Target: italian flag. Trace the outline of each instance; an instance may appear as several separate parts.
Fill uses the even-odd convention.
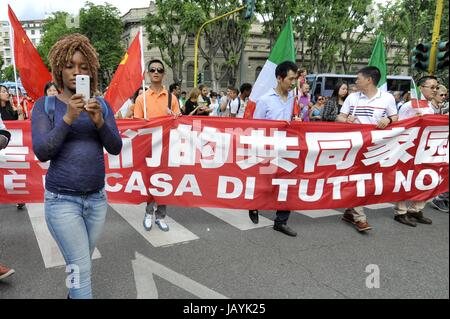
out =
[[[381,78],[379,82],[377,87],[383,91],[387,92],[387,69],[385,52],[384,45],[384,38],[382,34],[379,34],[377,37],[376,43],[371,56],[368,66],[374,66],[379,69],[381,74]]]
[[[411,106],[414,108],[428,108],[428,102],[423,95],[420,90],[416,85],[414,80],[412,78],[411,83]]]
[[[275,75],[275,70],[278,65],[279,64],[285,61],[289,61],[296,62],[296,55],[294,43],[294,38],[292,28],[292,19],[289,17],[288,21],[278,38],[271,52],[269,57],[259,75],[254,85],[245,111],[244,118],[252,118],[256,107],[256,102],[259,98],[268,93],[269,90],[277,86],[277,81]]]

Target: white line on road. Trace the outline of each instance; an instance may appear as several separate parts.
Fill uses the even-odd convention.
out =
[[[260,215],[258,224],[253,224],[249,217],[248,210],[225,209],[223,208],[200,208],[203,210],[222,220],[231,225],[241,230],[247,230],[260,228],[274,225],[272,221]]]
[[[135,255],[135,260],[132,260],[132,264],[136,286],[137,294],[137,299],[158,299],[158,291],[153,277],[156,275],[202,299],[228,299],[227,297],[216,292],[203,285],[156,262],[136,252]]]
[[[320,218],[338,215],[342,215],[343,213],[336,210],[310,210],[308,211],[294,211],[296,212],[311,218]]]
[[[51,235],[48,229],[45,219],[44,204],[27,204],[27,208],[30,219],[38,244],[44,262],[45,268],[51,268],[65,265],[65,262],[57,244]],[[101,258],[100,252],[95,248],[92,259],[96,259]]]
[[[374,210],[379,209],[392,208],[396,205],[394,205],[390,203],[382,203],[380,204],[376,204],[364,206],[366,208]]]
[[[165,246],[199,239],[199,237],[168,216],[165,217],[165,221],[169,227],[169,232],[162,232],[155,223],[150,231],[146,231],[143,226],[143,220],[146,204],[135,205],[123,204],[110,204],[111,207],[136,230],[140,234],[151,244],[155,247]]]

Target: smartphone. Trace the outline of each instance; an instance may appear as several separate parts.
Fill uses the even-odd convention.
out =
[[[84,100],[87,105],[89,98],[90,100],[90,77],[87,75],[76,75],[76,92],[77,96],[79,94],[83,95]]]

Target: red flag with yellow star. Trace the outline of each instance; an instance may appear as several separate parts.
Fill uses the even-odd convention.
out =
[[[116,113],[121,107],[136,91],[142,84],[143,78],[143,72],[141,62],[141,54],[140,33],[139,31],[131,44],[127,52],[124,56],[117,69],[105,95],[105,98],[108,102],[114,111]]]
[[[21,81],[23,86],[27,92],[28,96],[35,100],[44,95],[44,88],[47,82],[51,81],[52,77],[42,60],[38,52],[28,37],[22,26],[10,6],[8,4],[8,15],[13,30],[14,38],[14,60],[16,67],[19,72]]]

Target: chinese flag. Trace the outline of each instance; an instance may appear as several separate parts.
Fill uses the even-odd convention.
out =
[[[14,39],[14,59],[16,67],[20,74],[21,82],[27,93],[32,99],[36,100],[44,95],[44,88],[47,82],[52,81],[52,77],[42,60],[38,52],[31,42],[19,21],[9,5],[8,6],[8,13],[10,22],[13,29]]]
[[[141,61],[141,54],[140,33],[139,31],[131,44],[127,52],[120,63],[117,69],[106,93],[105,98],[108,102],[114,111],[115,114],[121,107],[136,91],[142,84],[143,78],[143,71]]]

